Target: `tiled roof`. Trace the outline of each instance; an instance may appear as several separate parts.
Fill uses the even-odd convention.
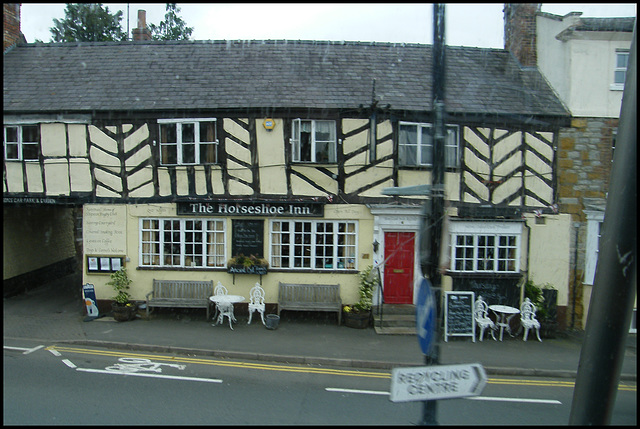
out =
[[[267,41],[197,41],[34,44],[19,45],[4,55],[3,94],[5,113],[106,111],[117,110],[140,111],[145,110],[267,108],[356,108],[370,105],[374,78],[376,98],[381,106],[390,105],[392,110],[431,111],[431,84],[432,76],[431,45],[382,43],[271,40]],[[521,69],[512,55],[505,50],[462,47],[446,47],[446,111],[460,113],[568,116],[567,112],[537,69]]]

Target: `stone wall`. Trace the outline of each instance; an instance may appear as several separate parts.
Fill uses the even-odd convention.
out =
[[[557,156],[558,186],[558,197],[560,212],[571,214],[573,222],[579,225],[572,238],[572,265],[576,270],[570,277],[569,298],[566,319],[570,328],[574,303],[573,292],[575,288],[575,301],[574,328],[581,329],[585,306],[589,304],[583,298],[583,281],[585,263],[586,227],[585,204],[594,204],[605,207],[613,156],[613,142],[619,119],[607,118],[573,118],[571,128],[561,129]],[[575,248],[575,233],[578,233],[577,262]]]

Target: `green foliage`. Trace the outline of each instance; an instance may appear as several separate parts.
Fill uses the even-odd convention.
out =
[[[539,320],[543,320],[547,318],[547,310],[544,304],[544,298],[542,290],[543,288],[548,289],[553,289],[553,286],[547,283],[541,287],[541,286],[535,284],[531,278],[525,284],[525,298],[529,298],[536,307],[536,316]]]
[[[158,24],[160,25],[150,24],[148,25],[153,40],[188,40],[193,31],[193,27],[187,27],[185,22],[177,15],[181,10],[174,4],[166,3],[166,10],[165,19]]]
[[[228,260],[227,266],[242,265],[246,267],[257,266],[262,266],[266,267],[269,265],[266,259],[258,257],[254,255],[246,256],[242,253],[235,256]]]
[[[360,286],[359,290],[360,300],[348,309],[345,308],[345,311],[363,312],[372,310],[372,300],[374,288],[378,285],[379,279],[375,272],[373,272],[373,266],[370,265],[360,273]]]
[[[119,271],[115,272],[110,275],[111,279],[107,284],[112,286],[117,293],[117,295],[113,298],[117,303],[122,304],[126,304],[130,302],[131,296],[127,291],[130,287],[129,285],[133,282],[129,279],[125,267],[122,267]]]
[[[103,7],[102,3],[96,4],[80,4],[67,4],[65,11],[65,18],[61,20],[53,19],[54,27],[50,28],[52,35],[51,42],[93,42],[116,41],[123,41],[127,40],[127,35],[122,29],[121,25],[122,15],[122,11],[111,14],[108,7]]]

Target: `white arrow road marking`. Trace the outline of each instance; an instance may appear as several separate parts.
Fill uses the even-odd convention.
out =
[[[72,369],[77,367],[76,365],[71,362],[71,361],[67,359],[63,359],[62,362],[69,367],[72,368]]]
[[[39,349],[44,347],[44,345],[39,345],[39,346],[29,349],[30,348],[12,347],[8,346],[4,346],[3,345],[4,349],[14,350],[18,350],[18,351],[22,350],[25,355],[33,352]]]
[[[106,374],[110,374],[130,376],[135,376],[157,378],[172,379],[177,380],[196,381],[218,383],[222,383],[222,380],[218,379],[213,379],[193,377],[175,376],[154,374],[140,373],[124,372],[102,370],[94,369],[76,368],[77,371]]]
[[[495,401],[510,402],[537,403],[546,404],[562,404],[560,401],[554,400],[537,399],[517,398],[490,397],[475,396],[477,397],[466,397],[462,399],[473,400]]]
[[[380,395],[388,395],[391,393],[387,392],[381,391],[359,390],[355,389],[331,388],[329,387],[324,389],[327,391],[332,392],[353,393],[363,394]]]
[[[58,350],[53,349],[49,349],[50,354],[51,353],[55,356],[60,357],[61,355],[62,354],[57,351]]]

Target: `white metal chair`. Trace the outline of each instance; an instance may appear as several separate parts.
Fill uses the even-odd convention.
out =
[[[497,328],[494,322],[489,318],[488,313],[488,307],[487,303],[483,300],[481,296],[479,296],[475,303],[474,310],[474,316],[475,322],[480,329],[480,333],[479,337],[480,341],[483,341],[484,333],[487,328],[490,328],[490,332],[493,339],[496,340],[494,332]]]
[[[219,313],[217,323],[221,325],[224,321],[224,316],[228,317],[229,323],[231,330],[233,330],[232,321],[236,322],[233,312],[234,308],[233,303],[229,302],[224,302],[224,301],[217,304],[217,308],[219,309]]]
[[[227,288],[222,285],[220,281],[218,281],[216,286],[214,290],[214,295],[218,296],[219,295],[227,295],[228,293]]]
[[[223,295],[227,295],[228,293],[226,287],[222,285],[220,281],[218,281],[216,287],[215,285],[214,294],[216,296]],[[220,304],[216,304],[216,312],[214,316],[213,317],[214,321],[218,316],[219,318],[220,308],[219,310]]]
[[[538,340],[541,342],[540,333],[540,322],[536,320],[535,313],[536,309],[535,305],[527,297],[521,306],[520,320],[522,325],[524,329],[524,335],[523,340],[527,341],[528,334],[530,329],[535,328],[536,330]]]
[[[254,311],[258,311],[261,317],[263,325],[265,325],[264,314],[265,308],[265,304],[264,300],[265,296],[265,293],[262,287],[257,282],[250,292],[250,299],[248,307],[249,311],[249,317],[248,324],[250,324],[252,319],[252,315]]]

